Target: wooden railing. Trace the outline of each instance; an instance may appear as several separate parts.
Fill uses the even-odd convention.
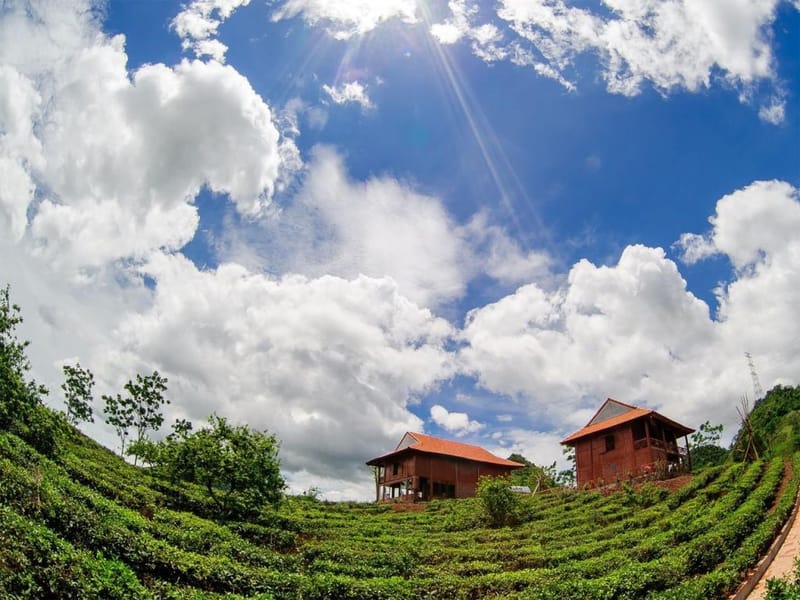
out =
[[[395,474],[391,469],[387,469],[379,480],[379,483],[393,482],[399,480],[411,478],[412,476],[411,470],[400,468]]]
[[[656,438],[641,438],[643,439],[634,440],[634,449],[640,449],[648,447],[648,445],[668,452],[677,453],[683,456],[687,455],[687,449],[678,445],[677,443],[665,443],[662,439]]]

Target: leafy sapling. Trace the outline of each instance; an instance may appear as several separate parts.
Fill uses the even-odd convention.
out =
[[[65,380],[61,387],[65,398],[67,421],[74,426],[81,422],[94,422],[92,403],[92,390],[94,386],[94,377],[90,370],[82,368],[79,362],[74,366],[64,364],[63,369]]]
[[[163,423],[164,419],[162,409],[163,405],[171,402],[162,395],[167,389],[167,378],[161,376],[155,370],[151,375],[145,376],[137,374],[135,381],[129,380],[124,388],[128,395],[102,396],[105,403],[106,422],[114,428],[121,442],[121,455],[125,456],[125,448],[132,429],[135,433],[134,441],[138,447],[146,438],[148,431],[159,429]],[[138,460],[138,455],[134,454],[134,465]]]

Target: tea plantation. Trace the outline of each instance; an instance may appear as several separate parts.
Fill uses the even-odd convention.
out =
[[[433,501],[421,512],[395,512],[385,505],[322,502],[310,497],[291,497],[249,522],[215,521],[214,508],[197,487],[168,485],[74,431],[55,461],[45,457],[10,432],[0,435],[0,597],[41,598],[673,598],[677,599],[725,597],[757,561],[791,511],[800,480],[800,455],[713,467],[696,474],[687,485],[672,493],[651,485],[610,494],[562,489],[522,498],[514,526],[488,528],[478,500]]]

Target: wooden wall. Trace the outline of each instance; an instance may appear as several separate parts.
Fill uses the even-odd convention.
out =
[[[591,437],[579,440],[576,445],[576,460],[577,484],[579,488],[586,484],[597,485],[613,483],[619,480],[626,480],[631,476],[640,476],[643,465],[649,465],[653,463],[653,452],[651,447],[647,446],[635,450],[632,427],[629,423]],[[614,436],[614,447],[611,451],[607,449],[606,436]]]
[[[425,499],[435,497],[434,484],[451,485],[455,487],[454,493],[456,498],[463,498],[475,496],[478,479],[483,476],[501,476],[508,475],[510,471],[509,467],[476,462],[449,456],[418,453],[412,453],[401,458],[387,459],[385,474],[382,483],[388,485],[405,480],[413,480],[413,488],[422,492]],[[395,473],[393,464],[397,464],[397,472]]]

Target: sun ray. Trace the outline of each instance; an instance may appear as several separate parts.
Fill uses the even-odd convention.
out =
[[[517,174],[492,127],[469,86],[459,67],[446,50],[430,34],[431,17],[428,9],[422,2],[420,6],[425,28],[425,43],[442,80],[446,85],[455,102],[456,109],[467,122],[470,133],[478,147],[483,161],[498,192],[500,201],[514,225],[520,242],[525,249],[530,250],[533,243],[526,227],[522,225],[518,211],[521,205],[536,225],[536,232],[549,248],[553,246],[552,240],[540,214]]]

